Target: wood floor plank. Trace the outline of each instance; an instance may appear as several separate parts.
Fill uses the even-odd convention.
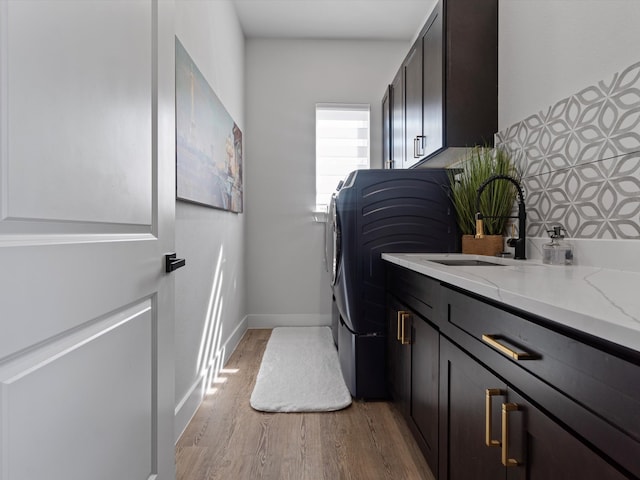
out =
[[[259,479],[272,480],[384,480],[435,480],[404,422],[391,403],[354,401],[350,407],[337,412],[309,413],[269,413],[254,411],[248,403],[271,330],[254,330],[248,330],[220,375],[224,381],[215,383],[212,391],[205,399],[176,445],[177,480],[255,480]]]

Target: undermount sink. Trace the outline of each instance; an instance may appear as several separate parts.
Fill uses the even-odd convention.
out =
[[[506,266],[502,263],[496,263],[488,261],[483,260],[469,259],[445,259],[437,260],[428,260],[431,262],[449,266]]]

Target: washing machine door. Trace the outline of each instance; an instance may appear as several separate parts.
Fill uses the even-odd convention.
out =
[[[332,199],[333,207],[330,218],[332,235],[331,242],[331,262],[330,267],[331,285],[334,286],[337,280],[337,275],[341,254],[341,241],[340,220],[339,215],[335,206],[335,198]]]

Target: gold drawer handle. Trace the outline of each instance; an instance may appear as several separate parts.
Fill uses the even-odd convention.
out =
[[[536,355],[528,352],[517,352],[499,342],[498,339],[502,339],[501,335],[496,335],[482,334],[482,340],[497,350],[515,360],[521,360],[534,359],[538,357]]]
[[[401,319],[402,328],[401,329],[401,344],[404,345],[409,345],[411,342],[410,336],[406,337],[405,336],[405,320],[411,317],[411,314],[408,312],[402,312]]]
[[[502,405],[502,464],[506,467],[511,467],[516,466],[520,464],[517,460],[509,457],[508,447],[509,441],[508,436],[509,438],[508,432],[509,428],[508,426],[509,412],[515,411],[519,410],[519,406],[514,403],[507,403]]]
[[[501,444],[500,440],[496,440],[492,439],[492,424],[491,419],[492,415],[492,396],[502,396],[506,394],[502,389],[493,389],[486,389],[485,406],[485,418],[486,422],[485,433],[485,439],[487,447],[499,447]]]

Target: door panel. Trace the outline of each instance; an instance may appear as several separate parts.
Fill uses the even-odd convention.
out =
[[[622,480],[626,477],[611,466],[602,458],[594,453],[584,444],[514,391],[509,390],[509,401],[518,405],[519,410],[509,413],[509,457],[519,461],[519,466],[507,468],[507,480],[537,480],[560,479],[603,480]]]
[[[387,302],[388,307],[387,312],[387,372],[388,388],[395,405],[407,417],[409,413],[411,390],[411,347],[410,340],[406,337],[403,345],[402,340],[402,330],[404,326],[405,335],[410,335],[412,328],[412,316],[407,308],[389,296]]]
[[[403,73],[404,69],[400,69],[393,81],[392,86],[391,106],[392,144],[392,168],[396,169],[400,168],[404,168],[405,151],[404,124],[404,77]]]
[[[405,108],[405,161],[402,167],[407,168],[418,162],[422,155],[423,146],[422,109],[423,100],[422,95],[422,49],[419,41],[409,55],[404,68],[405,84],[404,82]]]
[[[164,273],[164,253],[172,251],[175,201],[174,62],[173,2],[151,0],[84,2],[59,0],[32,2],[0,0],[0,273],[0,479],[48,478],[52,480],[173,478],[173,278]]]
[[[382,136],[383,138],[382,146],[383,156],[383,168],[389,169],[393,167],[392,140],[392,119],[391,114],[392,90],[392,86],[389,85],[383,98],[382,104],[383,126]]]
[[[443,74],[442,51],[443,38],[442,23],[442,15],[438,14],[423,37],[423,130],[425,137],[425,157],[443,147]]]
[[[438,391],[439,379],[439,332],[415,313],[412,317],[413,330],[411,352],[411,416],[423,437],[427,448],[425,455],[430,466],[437,474],[438,438],[438,415],[439,395]]]
[[[0,418],[7,440],[2,442],[3,457],[8,459],[5,473],[10,479],[48,478],[52,467],[67,478],[126,478],[147,479],[151,473],[153,408],[152,404],[151,377],[153,317],[151,300],[147,299],[139,304],[109,317],[93,325],[43,346],[4,365],[0,371],[2,391],[2,412]],[[36,462],[32,452],[39,452]]]
[[[501,448],[486,446],[486,388],[499,390],[504,394],[496,396],[491,408],[489,420],[492,432],[491,439],[500,439],[500,405],[506,398],[507,389],[504,383],[461,350],[445,339],[441,337],[440,351],[440,447],[439,478],[450,480],[494,480],[506,478],[505,468],[501,462]]]
[[[10,99],[7,110],[7,123],[10,127],[5,170],[5,219],[66,220],[149,225],[151,221],[151,149],[152,70],[151,1],[119,2],[9,2],[6,70]],[[127,165],[126,173],[119,167]]]

